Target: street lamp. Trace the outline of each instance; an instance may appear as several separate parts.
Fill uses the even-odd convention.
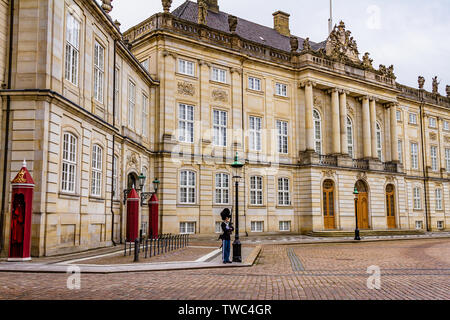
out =
[[[358,195],[359,193],[356,186],[355,187],[353,194],[355,195],[355,225],[356,223],[355,230],[355,236],[354,240],[361,240],[360,237],[358,225],[358,214],[357,210],[358,200]]]
[[[236,220],[235,225],[236,223],[235,230],[235,239],[233,243],[233,257],[232,262],[242,262],[241,248],[241,244],[239,238],[239,211],[238,207],[239,191],[239,181],[242,168],[244,164],[238,161],[238,153],[236,153],[235,159],[231,166],[233,169],[233,178],[235,181],[235,210]]]
[[[154,189],[154,193],[157,193],[157,191],[159,187],[160,181],[159,182],[158,178],[155,178],[152,183],[153,183]]]
[[[142,172],[138,177],[140,189],[138,190],[143,190],[143,189],[145,185],[146,177]]]
[[[154,188],[154,192],[141,192],[141,206],[142,206],[146,203],[144,202],[154,194],[156,194],[160,183],[161,182],[157,179],[159,178],[155,178],[152,183]],[[142,173],[139,177],[140,185],[142,182],[141,189],[142,191],[142,186],[144,185],[145,181],[145,177]],[[141,183],[141,179],[143,176],[143,180]]]

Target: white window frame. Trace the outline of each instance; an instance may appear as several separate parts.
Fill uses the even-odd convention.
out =
[[[285,84],[280,83],[276,83],[275,88],[276,89],[275,91],[277,96],[287,97],[288,96],[287,89],[287,85]]]
[[[437,170],[438,172],[438,168],[437,153],[438,153],[437,146],[431,146],[430,148],[431,166],[432,171],[436,172]]]
[[[136,84],[131,80],[129,80],[128,89],[128,125],[129,127],[134,129],[135,125],[135,119],[136,99]]]
[[[223,69],[216,67],[212,67],[212,80],[216,82],[225,83],[227,83],[227,71],[224,69]]]
[[[264,232],[264,221],[251,221],[251,232],[256,233],[260,233]]]
[[[228,114],[226,111],[214,109],[213,112],[213,133],[214,131],[213,142],[214,146],[226,147],[227,145],[227,132],[228,118]]]
[[[402,120],[402,111],[400,110],[396,110],[396,120],[397,122],[401,122]]]
[[[72,13],[67,13],[66,22],[66,27],[65,68],[65,79],[74,85],[78,86],[79,65],[80,55],[80,47],[81,23]]]
[[[443,210],[442,203],[442,189],[438,188],[436,189],[435,190],[435,198],[436,210]]]
[[[321,155],[323,146],[322,145],[322,123],[321,116],[319,111],[313,108],[314,133],[314,142],[315,152]]]
[[[63,135],[63,151],[61,171],[61,191],[67,193],[76,193],[77,169],[77,148],[78,138],[71,133],[65,132]]]
[[[411,148],[411,168],[415,170],[418,170],[419,168],[418,155],[418,144],[414,142],[411,142],[410,146]]]
[[[103,165],[102,160],[103,162],[103,149],[99,144],[94,144],[92,148],[92,154],[91,177],[91,195],[97,197],[101,197],[102,189],[102,175],[103,177],[102,171]]]
[[[195,234],[196,230],[196,222],[188,221],[183,221],[185,222],[180,222],[180,234]]]
[[[444,120],[443,123],[443,130],[448,131],[450,130],[450,126],[448,121]]]
[[[444,221],[437,221],[437,229],[441,230],[444,229]]]
[[[148,121],[149,113],[148,109],[149,103],[149,98],[146,93],[143,92],[142,95],[142,101],[143,99],[142,107],[142,111],[143,115],[142,120],[142,135],[145,137],[149,136],[148,135]]]
[[[196,191],[196,172],[189,170],[182,170],[180,172],[179,193],[180,191],[179,200],[180,204],[196,204],[196,198],[197,200]]]
[[[262,79],[250,76],[248,78],[248,88],[251,90],[257,91],[261,91],[261,80]]]
[[[414,210],[421,210],[422,208],[421,191],[419,187],[414,187],[413,190],[413,200],[414,204],[413,206]]]
[[[430,117],[429,120],[429,127],[432,128],[436,128],[437,126],[437,121],[435,117]]]
[[[149,60],[148,58],[146,59],[145,60],[141,62],[142,68],[143,66],[145,70],[149,71]]]
[[[282,232],[290,232],[291,230],[291,221],[279,221],[279,231]]]
[[[376,142],[377,156],[380,161],[383,161],[382,142],[382,131],[381,126],[377,121],[376,126]]]
[[[191,61],[182,59],[179,59],[178,62],[178,73],[190,76],[195,76],[195,63]]]
[[[409,113],[409,124],[411,124],[416,125],[417,123],[417,114],[415,113]]]
[[[278,178],[278,206],[290,206],[291,204],[290,189],[290,179],[285,177],[282,177]]]
[[[288,122],[286,121],[281,120],[277,120],[277,129],[278,153],[283,154],[288,154],[289,149],[288,148],[288,137],[289,129]]]
[[[347,137],[348,153],[351,158],[354,158],[354,140],[353,129],[353,125],[352,121],[350,117],[347,117],[346,127],[347,131]]]
[[[415,221],[415,226],[416,230],[422,230],[423,228],[423,221]]]
[[[230,175],[227,173],[216,173],[215,178],[215,204],[220,205],[228,205],[230,201]]]
[[[447,173],[450,173],[450,149],[448,148],[445,149],[445,153],[446,169]]]
[[[104,68],[105,62],[105,48],[97,41],[95,41],[94,48],[94,99],[102,104],[104,100],[104,80],[105,66]]]
[[[261,206],[264,204],[263,193],[263,177],[261,176],[251,176],[250,179],[250,205],[255,206]]]
[[[178,122],[179,126],[178,130],[179,132],[178,136],[179,142],[190,143],[194,143],[194,121],[195,117],[194,110],[195,112],[194,106],[181,103],[180,102],[178,110]]]
[[[261,117],[249,116],[249,138],[250,150],[252,151],[261,152],[262,150],[262,119]]]

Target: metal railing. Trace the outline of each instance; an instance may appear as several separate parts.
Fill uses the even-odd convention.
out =
[[[124,248],[124,256],[131,256],[133,250],[134,248],[134,262],[139,262],[139,257],[142,249],[145,259],[149,258],[187,247],[189,244],[189,234],[181,234],[177,235],[167,234],[161,234],[163,235],[152,236],[144,238],[137,238],[134,242],[125,243]]]

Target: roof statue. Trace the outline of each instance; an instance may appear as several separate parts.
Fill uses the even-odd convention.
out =
[[[205,0],[199,0],[198,3],[198,24],[205,25],[207,24],[208,6],[208,5]]]
[[[366,52],[363,57],[362,62],[364,68],[367,69],[373,70],[373,64],[372,66],[373,61],[374,60],[370,58],[370,54],[367,52]]]
[[[232,15],[228,15],[228,17],[229,31],[234,34],[236,32],[238,21],[237,17]]]
[[[438,78],[436,75],[432,80],[432,93],[437,94],[439,94],[438,89],[438,85],[439,87],[440,82],[438,82]]]
[[[450,98],[450,85],[447,85],[446,88],[446,93],[448,98]]]
[[[311,48],[311,47],[309,39],[309,37],[308,37],[304,40],[303,44],[303,48],[302,52],[305,52],[313,50]]]
[[[419,90],[420,89],[424,89],[425,79],[423,76],[419,76],[418,79]]]
[[[330,34],[327,40],[326,45],[326,54],[333,59],[341,62],[345,62],[345,60],[349,60],[353,62],[360,62],[359,53],[356,42],[351,35],[351,31],[345,29],[345,24],[342,20],[339,25],[340,26],[335,26],[333,30]]]
[[[296,52],[298,50],[299,46],[299,41],[297,37],[293,36],[291,36],[290,39],[291,52]]]
[[[163,8],[164,13],[169,13],[170,11],[171,6],[172,4],[172,0],[161,0]]]

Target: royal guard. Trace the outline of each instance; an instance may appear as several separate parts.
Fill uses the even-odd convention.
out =
[[[12,200],[10,236],[9,256],[8,261],[26,261],[31,260],[31,232],[33,196],[35,183],[26,167],[26,162],[24,159],[23,166],[17,175],[12,181]]]

